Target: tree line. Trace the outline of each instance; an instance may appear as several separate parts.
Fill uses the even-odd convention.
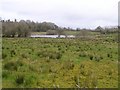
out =
[[[31,34],[31,32],[46,32],[46,34],[51,35],[55,35],[57,34],[60,38],[60,35],[65,35],[67,34],[63,31],[67,30],[71,31],[70,30],[82,31],[80,30],[85,31],[89,31],[100,32],[102,34],[116,33],[118,31],[117,28],[103,28],[100,26],[98,26],[95,30],[87,29],[83,28],[85,29],[81,29],[79,28],[73,29],[69,27],[68,28],[64,27],[63,28],[58,26],[55,24],[51,22],[44,22],[40,23],[28,20],[24,21],[26,20],[20,20],[19,22],[15,19],[16,20],[12,21],[9,19],[7,20],[1,20],[2,24],[2,36],[5,37],[29,37]]]
[[[41,23],[35,22],[28,20],[24,21],[26,20],[21,20],[18,22],[17,22],[16,18],[14,21],[6,20],[7,21],[3,20],[2,21],[2,36],[5,37],[26,37],[30,36],[31,32],[45,32],[49,30],[54,30],[58,29],[58,26],[56,24],[49,22],[43,22]]]
[[[100,34],[105,34],[118,33],[118,27],[117,26],[115,27],[107,27],[103,28],[100,26],[99,26],[93,31],[98,32],[102,33]]]

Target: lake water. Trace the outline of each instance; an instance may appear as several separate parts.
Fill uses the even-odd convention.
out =
[[[59,36],[57,35],[32,35],[29,37],[40,38],[57,38]],[[73,35],[67,35],[68,38],[75,38],[75,36]],[[67,36],[63,35],[60,35],[60,38],[65,38]]]

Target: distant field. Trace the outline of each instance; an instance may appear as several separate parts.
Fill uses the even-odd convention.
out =
[[[68,31],[70,30],[64,32],[68,35],[76,35],[82,31]],[[87,30],[88,34],[93,35],[97,35],[101,33],[97,32],[94,32],[88,31]]]
[[[47,33],[45,32],[33,32],[30,34],[35,35],[45,35]]]
[[[66,31],[68,30],[64,31],[65,34],[70,35],[76,35],[82,31],[68,31],[70,30]],[[39,35],[45,35],[47,33],[45,32],[33,32],[30,34]],[[89,32],[90,35],[95,35],[100,33],[98,32],[99,33],[94,32]]]
[[[94,87],[101,88],[117,88],[118,86],[118,44],[116,41],[116,35],[112,35],[104,36],[99,36],[96,38],[87,40],[85,39],[79,39],[81,38],[76,39],[54,38],[56,39],[48,38],[3,38],[2,57],[3,58],[2,65],[2,70],[3,68],[2,75],[3,79],[2,83],[3,87],[7,88],[12,87],[10,88],[17,87],[30,87],[34,88],[35,87],[39,88],[46,87],[50,88],[53,87],[65,88],[76,87],[82,87],[96,88]],[[69,34],[72,33],[73,35],[73,32],[69,32]]]

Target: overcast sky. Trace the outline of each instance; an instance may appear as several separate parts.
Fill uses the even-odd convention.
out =
[[[80,28],[95,28],[100,25],[101,26],[113,26],[118,25],[118,1],[120,0],[0,0],[0,7],[1,5],[0,11],[0,15],[2,18],[3,19],[10,19],[14,20],[15,18],[18,20],[22,19],[27,20],[29,19],[30,20],[41,22],[45,21],[50,22],[52,22],[58,25],[58,26],[75,28],[79,27]]]

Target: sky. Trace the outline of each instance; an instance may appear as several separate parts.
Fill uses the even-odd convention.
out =
[[[17,19],[18,21],[22,19],[25,20],[31,20],[37,22],[44,22],[44,21],[48,22],[52,22],[58,25],[59,26],[63,27],[80,28],[88,28],[92,29],[97,27],[98,26],[103,26],[101,27],[110,26],[117,26],[118,24],[118,4],[119,0],[0,0],[0,17],[5,20],[10,19],[12,20]]]

